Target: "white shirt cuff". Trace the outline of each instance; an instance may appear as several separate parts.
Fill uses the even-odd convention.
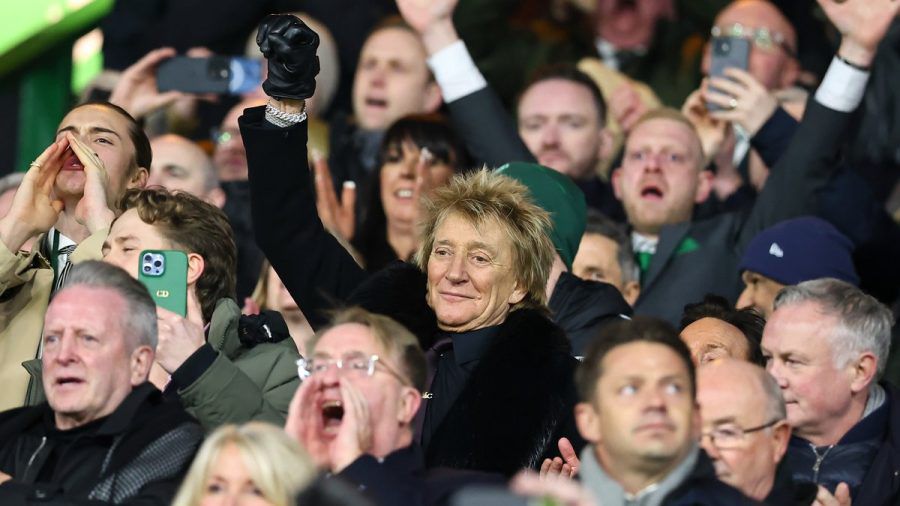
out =
[[[815,99],[821,104],[831,109],[841,112],[852,112],[858,107],[862,100],[870,73],[853,67],[835,56],[832,61],[825,76],[815,94]]]
[[[432,71],[441,90],[443,98],[446,103],[452,102],[487,87],[487,83],[472,59],[463,41],[459,40],[440,50],[428,59],[428,65]]]

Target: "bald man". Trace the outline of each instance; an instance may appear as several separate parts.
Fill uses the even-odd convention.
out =
[[[697,372],[697,401],[700,407],[702,423],[701,444],[713,461],[719,479],[737,488],[749,497],[770,504],[812,504],[817,494],[817,487],[813,483],[794,482],[786,469],[779,465],[787,449],[791,428],[787,421],[785,404],[778,384],[763,368],[745,361],[728,358],[722,358],[699,368]]]
[[[154,155],[148,180],[148,186],[160,186],[172,191],[182,191],[193,195],[219,208],[224,207],[225,195],[219,185],[216,168],[211,159],[198,145],[186,138],[173,134],[168,134],[152,139],[151,148]]]
[[[713,35],[743,37],[748,38],[751,42],[748,70],[751,75],[770,91],[785,89],[791,87],[797,79],[799,72],[799,65],[796,58],[797,44],[796,32],[791,24],[776,6],[765,0],[737,0],[721,11],[716,18],[713,30]],[[703,63],[704,74],[708,74],[710,66],[710,46],[706,47]]]

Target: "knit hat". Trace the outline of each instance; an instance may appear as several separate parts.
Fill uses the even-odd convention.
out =
[[[512,162],[497,168],[497,172],[519,181],[528,188],[536,204],[549,213],[552,223],[551,239],[562,260],[570,271],[586,226],[586,206],[584,194],[569,177],[556,171],[534,163]]]
[[[804,281],[827,277],[840,279],[858,287],[859,279],[852,260],[853,243],[828,222],[817,217],[802,217],[781,222],[757,234],[749,244],[740,262],[740,271],[749,270],[765,276],[785,285],[794,285]]]

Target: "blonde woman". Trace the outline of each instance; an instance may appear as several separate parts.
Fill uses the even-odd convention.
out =
[[[215,506],[229,504],[244,506],[286,506],[294,504],[294,496],[315,477],[316,471],[309,457],[298,443],[286,435],[281,428],[263,422],[251,422],[243,425],[224,425],[213,432],[202,445],[174,501],[172,506]]]

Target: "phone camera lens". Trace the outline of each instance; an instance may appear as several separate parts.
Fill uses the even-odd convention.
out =
[[[151,268],[149,265],[145,265],[144,267],[144,271],[147,272],[148,272],[152,269]]]
[[[154,261],[153,265],[158,268],[161,267],[162,263],[160,260],[155,260],[157,261]]]

